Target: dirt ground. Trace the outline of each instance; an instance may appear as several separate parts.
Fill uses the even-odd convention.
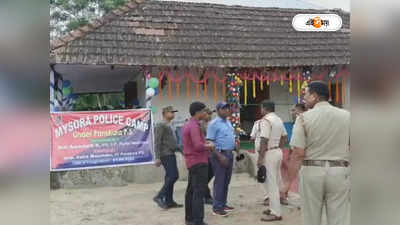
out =
[[[50,221],[52,225],[184,225],[184,208],[179,209],[161,210],[152,200],[153,197],[161,187],[161,183],[156,183],[152,184],[131,184],[121,187],[113,187],[86,189],[64,189],[51,191],[50,196]],[[211,206],[206,205],[205,210],[205,222],[211,225],[256,225],[260,224],[283,225],[302,225],[300,211],[297,207],[298,203],[298,196],[291,196],[290,201],[292,205],[283,207],[283,221],[267,223],[260,221],[261,213],[266,207],[261,205],[264,192],[259,185],[247,173],[233,174],[229,195],[229,204],[235,207],[235,211],[231,213],[228,217],[223,218],[212,215]],[[175,186],[175,191],[174,198],[179,203],[183,203],[186,186],[186,182],[177,182]]]

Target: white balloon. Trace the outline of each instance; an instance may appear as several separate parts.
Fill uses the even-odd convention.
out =
[[[146,89],[146,96],[149,97],[153,97],[155,94],[155,89],[153,88],[150,88]]]

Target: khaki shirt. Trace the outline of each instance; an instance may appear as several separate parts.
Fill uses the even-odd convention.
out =
[[[290,143],[291,146],[305,149],[305,160],[349,160],[350,158],[349,150],[350,128],[350,114],[348,111],[335,107],[324,101],[316,104],[313,109],[311,109],[299,116],[296,120],[293,130],[293,134]]]
[[[255,151],[258,152],[260,151],[260,121],[262,120],[258,120],[256,121],[255,121],[250,135],[253,140],[254,138],[255,146]]]
[[[272,148],[279,147],[281,137],[283,136],[287,136],[287,133],[282,120],[275,113],[271,112],[264,116],[260,121],[260,137],[268,139],[268,149]]]

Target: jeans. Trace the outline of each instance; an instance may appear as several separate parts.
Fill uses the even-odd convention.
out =
[[[169,205],[173,203],[173,195],[174,185],[177,180],[178,180],[179,176],[177,165],[176,156],[174,155],[167,155],[169,156],[164,156],[160,158],[162,164],[165,170],[165,177],[164,184],[159,193],[157,196],[163,199],[165,199],[165,204]]]
[[[186,221],[194,222],[194,225],[202,225],[204,218],[204,196],[206,191],[208,178],[208,164],[204,163],[200,163],[193,166],[189,169],[189,173],[188,184],[185,196],[185,217]]]
[[[233,164],[233,155],[232,151],[222,151],[222,155],[223,153],[228,159],[229,160],[229,164],[227,168],[223,167],[218,161],[215,157],[214,154],[211,158],[211,162],[215,176],[213,193],[214,192],[213,206],[213,210],[217,211],[218,210],[223,210],[227,205],[227,201],[229,186],[231,180]]]

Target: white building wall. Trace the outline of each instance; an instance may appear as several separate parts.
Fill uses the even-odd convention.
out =
[[[282,86],[281,87],[280,82],[275,82],[270,84],[270,100],[275,102],[276,106],[276,113],[283,121],[284,122],[291,122],[292,118],[290,114],[290,109],[294,104],[293,99],[293,95],[289,93],[289,88],[287,83],[286,83]]]

